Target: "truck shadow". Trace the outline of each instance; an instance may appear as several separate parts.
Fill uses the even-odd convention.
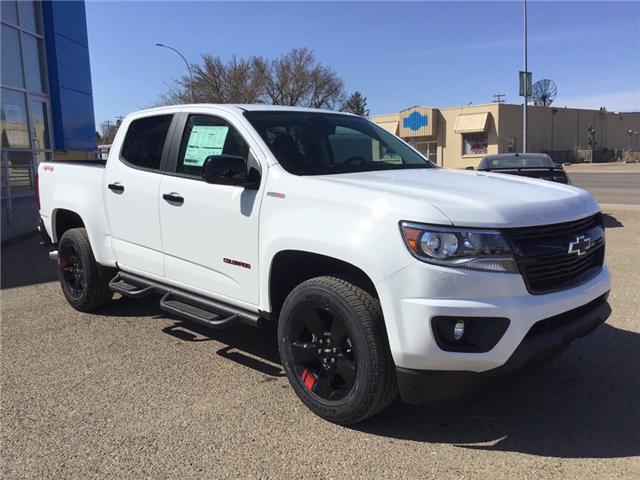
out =
[[[57,272],[53,262],[48,259],[48,250],[39,246],[39,239],[36,235],[14,243],[9,243],[2,245],[1,252],[2,261],[0,270],[1,274],[0,281],[1,289],[6,289],[54,281],[58,281]]]
[[[480,450],[517,452],[543,456],[573,458],[610,458],[640,455],[640,364],[637,359],[640,348],[640,335],[604,324],[590,336],[578,341],[563,355],[554,361],[502,379],[475,396],[457,404],[417,407],[398,402],[386,411],[354,427],[360,431],[375,435],[415,441],[454,444],[462,448]]]
[[[624,224],[618,220],[615,216],[612,215],[607,213],[603,213],[602,216],[605,229],[624,227]]]
[[[562,458],[612,458],[640,455],[640,364],[637,359],[640,348],[640,334],[622,330],[605,323],[591,335],[575,342],[564,355],[554,360],[498,380],[474,396],[458,403],[435,406],[413,406],[397,402],[384,412],[351,428],[367,434],[420,442],[447,443],[468,449],[515,452]],[[257,329],[241,325],[223,330],[213,331],[192,323],[176,319],[174,324],[164,328],[164,332],[182,340],[193,342],[214,340],[227,346],[216,350],[217,355],[273,378],[284,377],[277,348],[277,336],[274,327]],[[157,316],[171,319],[160,311],[154,303]]]
[[[499,380],[476,395],[461,402],[435,406],[413,406],[397,402],[384,412],[350,428],[367,434],[420,442],[447,443],[468,449],[515,452],[562,458],[612,458],[640,455],[640,364],[637,359],[640,348],[640,334],[622,330],[605,323],[589,336],[575,342],[564,355],[552,361]],[[214,340],[223,344],[215,353],[244,367],[258,371],[273,379],[285,376],[280,365],[275,328],[270,326],[260,329],[240,325],[216,331],[167,315],[159,309],[156,295],[140,300],[121,299],[99,313],[110,316],[147,316],[175,320],[173,324],[163,328],[164,333],[188,342],[205,342]]]

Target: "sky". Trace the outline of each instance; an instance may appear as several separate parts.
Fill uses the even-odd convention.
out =
[[[197,62],[204,53],[219,55],[225,60],[234,54],[244,58],[254,55],[275,58],[295,47],[311,47],[320,62],[332,66],[343,79],[347,92],[358,90],[365,94],[371,114],[393,113],[416,104],[439,108],[490,102],[497,93],[506,94],[506,103],[522,103],[518,93],[518,71],[523,69],[523,41],[522,2],[284,2],[99,2],[88,0],[86,5],[96,124],[154,104],[174,80],[187,73],[179,55],[154,45],[157,41],[178,48],[190,62]],[[556,107],[605,108],[611,111],[640,111],[640,2],[544,2],[528,1],[529,67],[534,81],[550,77],[557,85]]]

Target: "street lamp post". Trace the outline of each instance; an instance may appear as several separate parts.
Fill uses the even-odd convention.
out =
[[[631,152],[631,148],[632,138],[633,130],[629,129],[628,132],[629,141],[628,142],[628,151]]]
[[[189,64],[184,56],[181,52],[174,48],[170,46],[160,43],[155,43],[156,46],[166,48],[172,50],[180,56],[184,62],[187,68],[189,74],[190,80],[190,84],[191,98],[193,103],[196,103],[196,99],[193,87],[193,77],[190,65]]]
[[[527,78],[528,66],[527,24],[527,0],[524,0],[524,65],[525,87],[524,95],[523,114],[523,153],[527,153],[527,118],[528,88]]]

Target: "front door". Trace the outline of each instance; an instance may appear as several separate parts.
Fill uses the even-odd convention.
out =
[[[258,226],[261,197],[258,191],[235,186],[218,185],[206,183],[201,177],[202,166],[206,156],[220,154],[237,155],[247,159],[252,154],[246,140],[248,132],[239,132],[225,117],[205,114],[189,114],[186,121],[179,148],[174,148],[168,163],[168,172],[162,179],[160,189],[160,217],[166,277],[199,292],[240,304],[257,305],[259,299],[258,276]]]
[[[164,272],[160,222],[158,212],[159,203],[158,196],[162,175],[161,171],[163,158],[168,150],[168,135],[173,115],[167,114],[134,119],[129,125],[121,148],[115,144],[106,168],[104,189],[113,249],[119,266],[124,269],[138,273],[162,276]]]

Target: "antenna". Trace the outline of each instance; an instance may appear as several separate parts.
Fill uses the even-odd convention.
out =
[[[493,94],[494,100],[491,101],[494,103],[504,103],[504,100],[501,98],[507,96],[504,94],[499,93],[499,94]]]
[[[532,95],[535,106],[550,106],[555,98],[557,93],[557,89],[556,85],[552,80],[548,79],[538,80],[533,86],[532,89]]]

